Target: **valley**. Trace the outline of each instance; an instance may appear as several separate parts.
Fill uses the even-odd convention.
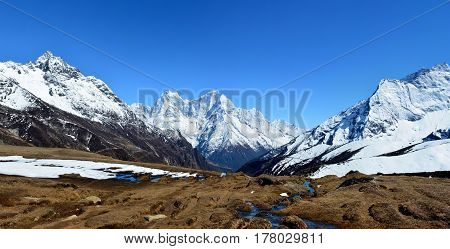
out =
[[[109,179],[99,180],[84,178],[77,175],[65,175],[54,179],[32,178],[16,176],[0,175],[0,228],[307,228],[447,228],[450,221],[450,179],[445,174],[440,177],[418,176],[364,175],[355,171],[342,177],[331,176],[315,179],[310,179],[299,176],[268,176],[250,177],[240,173],[232,173],[224,176],[217,172],[193,170],[189,172],[199,174],[203,178],[173,178],[164,176],[156,180],[141,175],[139,183],[126,179]],[[124,164],[136,164],[132,162],[125,162],[91,153],[65,149],[50,149],[30,147],[0,146],[0,155],[5,156],[22,153],[23,157],[49,157],[55,159],[86,160]],[[186,169],[163,165],[139,163],[140,166],[173,171]]]
[[[312,129],[305,130],[281,120],[268,121],[259,110],[239,108],[226,96],[214,90],[205,92],[196,99],[185,99],[177,92],[165,91],[152,106],[145,103],[127,104],[117,97],[106,83],[92,76],[87,76],[49,51],[29,63],[0,62],[0,228],[305,228],[449,228],[450,220],[450,137],[450,65],[439,64],[429,69],[422,69],[401,79],[383,79],[370,97],[326,120]]]

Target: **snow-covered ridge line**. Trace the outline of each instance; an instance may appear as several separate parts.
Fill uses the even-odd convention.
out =
[[[372,96],[337,114],[284,146],[282,150],[276,150],[243,166],[241,170],[249,174],[255,175],[264,173],[278,175],[302,174],[317,177],[328,175],[336,175],[341,176],[352,170],[357,170],[367,174],[382,173],[410,173],[449,170],[450,156],[450,149],[448,145],[430,141],[447,139],[450,127],[450,66],[446,64],[440,64],[428,69],[422,69],[399,80],[385,79],[381,81]],[[409,149],[413,146],[416,150]]]
[[[26,91],[40,99],[46,103],[64,111],[89,120],[99,122],[109,121],[113,119],[117,121],[123,121],[133,118],[128,106],[115,95],[105,82],[92,76],[84,76],[81,71],[65,62],[61,57],[54,56],[52,53],[47,51],[35,61],[24,64],[12,62],[0,62],[0,80],[4,82],[9,82],[10,86],[8,88],[2,87],[7,90],[12,87],[17,88],[21,91]],[[0,98],[0,103],[14,109],[22,110],[31,105],[24,94],[22,103],[14,103],[13,98],[6,99]]]
[[[131,107],[136,115],[150,126],[154,126],[165,131],[171,130],[179,131],[184,138],[204,156],[211,161],[220,165],[236,169],[246,162],[271,150],[287,143],[304,132],[303,130],[282,120],[268,121],[261,112],[255,109],[247,109],[236,107],[230,99],[220,92],[212,90],[202,95],[197,99],[183,99],[177,92],[165,91],[153,106],[145,106],[141,104],[133,104]]]
[[[320,169],[311,176],[313,178],[320,178],[329,175],[334,175],[341,177],[350,171],[356,170],[367,175],[381,173],[385,174],[400,173],[417,173],[441,171],[448,171],[450,163],[449,150],[450,152],[450,139],[428,142],[424,144],[420,144],[411,148],[409,153],[396,156],[381,156],[362,158],[357,158],[344,163],[327,165]]]
[[[192,174],[184,172],[172,172],[163,170],[132,165],[99,162],[75,160],[43,159],[35,159],[25,158],[21,156],[2,156],[0,159],[0,174],[22,176],[36,178],[58,178],[63,175],[74,174],[80,175],[81,177],[100,180],[116,178],[118,173],[130,172],[134,174],[149,174],[153,176],[168,176],[173,178],[190,177],[196,177],[197,173]]]
[[[81,71],[65,62],[62,58],[54,55],[50,52],[46,52],[36,60],[25,63],[18,63],[10,61],[0,63],[0,109],[4,109],[0,117],[1,129],[8,129],[0,137],[0,143],[17,143],[16,139],[9,136],[10,130],[19,131],[19,142],[30,143],[36,146],[80,149],[98,153],[108,153],[108,155],[121,160],[157,162],[183,166],[207,169],[209,164],[190,145],[182,136],[174,132],[163,131],[138,118],[127,104],[118,98],[105,82],[92,76],[86,76]],[[52,135],[48,135],[51,130]]]

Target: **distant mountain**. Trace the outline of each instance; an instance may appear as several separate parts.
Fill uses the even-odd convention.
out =
[[[209,168],[208,163],[178,132],[168,132],[149,125],[136,116],[131,108],[117,97],[104,82],[91,76],[84,76],[81,72],[50,52],[46,52],[35,61],[24,64],[9,62],[0,63],[0,142],[10,144],[30,145],[48,147],[65,147],[91,151],[121,159],[154,162],[198,168]]]
[[[138,104],[132,105],[133,110],[140,119],[145,121],[150,126],[155,126],[163,130],[179,131],[191,144],[196,149],[209,160],[218,165],[236,170],[246,162],[286,143],[302,133],[302,130],[283,121],[270,122],[265,119],[262,113],[253,108],[249,110],[236,107],[226,96],[216,91],[211,91],[194,100],[183,99],[177,92],[167,91],[156,101],[155,105],[150,107]]]
[[[357,170],[367,174],[382,173],[395,173],[441,171],[450,170],[450,67],[446,63],[429,69],[423,69],[400,80],[382,80],[374,94],[368,99],[360,102],[348,109],[330,118],[318,126],[285,145],[266,154],[244,165],[240,170],[251,175],[267,174],[282,175],[304,174],[319,177],[326,175],[336,175],[341,176],[352,170]]]

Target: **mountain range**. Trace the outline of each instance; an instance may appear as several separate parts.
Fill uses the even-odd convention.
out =
[[[269,152],[243,166],[240,170],[251,175],[267,174],[280,175],[290,175],[299,174],[320,177],[327,175],[335,175],[342,176],[350,171],[355,170],[368,174],[385,173],[406,173],[417,172],[446,171],[450,170],[450,68],[448,64],[441,64],[428,69],[422,69],[399,80],[388,79],[382,80],[371,97],[328,119],[316,127],[304,133],[285,145]]]
[[[218,91],[209,91],[195,99],[184,99],[177,92],[167,91],[151,106],[140,104],[128,105],[117,97],[104,81],[86,75],[50,52],[46,52],[36,60],[23,64],[9,61],[0,63],[0,143],[30,146],[73,148],[102,154],[123,160],[153,162],[202,169],[241,171],[251,175],[269,174],[276,175],[308,175],[312,177],[321,177],[327,175],[344,175],[350,171],[356,170],[367,174],[442,171],[450,171],[450,67],[446,64],[437,65],[429,69],[422,69],[401,79],[383,79],[370,97],[332,117],[310,130],[304,130],[280,120],[268,121],[259,110],[236,107],[232,101]]]
[[[24,64],[9,62],[0,63],[0,141],[5,144],[51,147],[71,148],[99,153],[123,160],[153,162],[205,169],[209,169],[209,163],[177,132],[163,131],[155,127],[150,127],[136,116],[130,107],[116,96],[104,82],[91,76],[85,76],[81,72],[50,52],[46,52],[35,61]]]
[[[35,61],[24,64],[12,62],[0,62],[0,141],[6,143],[52,147],[67,147],[95,152],[126,160],[149,161],[206,169],[236,170],[246,162],[288,142],[304,131],[279,119],[273,122],[267,121],[261,113],[255,109],[248,110],[236,107],[226,96],[215,91],[210,91],[196,100],[183,100],[177,92],[166,91],[152,107],[139,104],[128,105],[119,99],[103,81],[91,76],[85,76],[78,70],[50,52],[46,52]]]
[[[176,92],[166,91],[156,102],[154,106],[150,107],[139,104],[131,105],[135,113],[150,126],[158,127],[163,130],[179,131],[183,137],[207,159],[220,167],[228,168],[234,171],[247,162],[287,143],[305,131],[279,119],[269,123],[265,118],[262,113],[253,108],[249,110],[236,107],[225,95],[215,91],[209,91],[195,100],[184,99]]]

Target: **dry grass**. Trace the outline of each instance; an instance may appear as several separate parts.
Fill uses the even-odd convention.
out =
[[[202,182],[192,179],[181,179],[177,180],[164,178],[159,183],[143,182],[138,184],[108,180],[100,181],[67,176],[59,179],[40,179],[0,175],[0,228],[237,228],[250,227],[249,222],[238,217],[236,210],[246,208],[246,201],[250,201],[262,209],[270,209],[271,205],[283,201],[279,194],[285,191],[289,194],[306,191],[301,177],[281,177],[265,176],[254,178],[239,174],[231,174],[221,179],[216,172],[200,172],[208,178]],[[279,213],[337,225],[342,228],[449,228],[450,220],[450,179],[445,178],[410,176],[366,176],[358,173],[354,173],[342,178],[329,176],[312,181],[317,194],[289,202],[284,201],[287,207]],[[157,164],[126,162],[91,153],[67,149],[26,147],[0,145],[0,155],[21,155],[25,157],[88,160],[115,163],[135,164],[146,167],[195,172],[199,171]],[[87,205],[83,200],[89,196],[99,196],[103,203],[98,206]],[[167,217],[149,222],[143,216],[162,214]]]
[[[374,179],[366,183],[367,177],[357,173],[343,178],[327,177],[317,180],[315,184],[318,191],[316,197],[299,201],[284,210],[287,213],[310,219],[318,219],[338,225],[344,228],[448,228],[450,223],[450,179],[444,178],[433,178],[414,176],[370,176]],[[342,182],[354,182],[348,186]],[[363,179],[359,181],[354,179]]]

